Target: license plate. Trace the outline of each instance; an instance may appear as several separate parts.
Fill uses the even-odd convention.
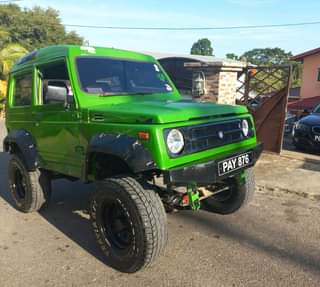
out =
[[[237,170],[245,167],[251,164],[252,164],[253,159],[252,152],[248,152],[248,153],[241,154],[218,162],[218,170],[219,176],[221,176]]]
[[[320,142],[320,135],[316,135],[314,139],[316,142]]]

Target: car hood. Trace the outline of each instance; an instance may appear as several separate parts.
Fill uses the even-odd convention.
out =
[[[178,122],[206,118],[223,117],[248,113],[247,107],[241,106],[223,105],[211,103],[202,103],[191,101],[185,101],[139,101],[109,105],[92,106],[89,111],[90,119],[96,121],[104,121],[118,123],[145,123],[156,124]]]
[[[317,125],[319,125],[320,127],[320,114],[313,114],[309,115],[301,119],[300,122],[301,123],[312,126]]]

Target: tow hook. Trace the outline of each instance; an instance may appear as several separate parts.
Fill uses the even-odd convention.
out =
[[[194,184],[188,184],[187,187],[187,194],[183,197],[183,201],[182,199],[184,205],[188,205],[192,210],[199,210],[200,208],[200,198],[198,190],[196,184],[192,183]]]

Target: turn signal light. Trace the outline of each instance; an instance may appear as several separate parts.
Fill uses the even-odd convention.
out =
[[[139,132],[138,135],[139,139],[144,140],[149,140],[150,136],[151,135],[147,132]]]

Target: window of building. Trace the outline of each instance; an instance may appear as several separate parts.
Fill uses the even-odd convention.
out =
[[[28,106],[32,104],[32,77],[31,73],[26,75],[17,77],[15,80],[15,85],[13,101],[14,106]]]
[[[318,68],[317,81],[320,81],[320,68]]]

